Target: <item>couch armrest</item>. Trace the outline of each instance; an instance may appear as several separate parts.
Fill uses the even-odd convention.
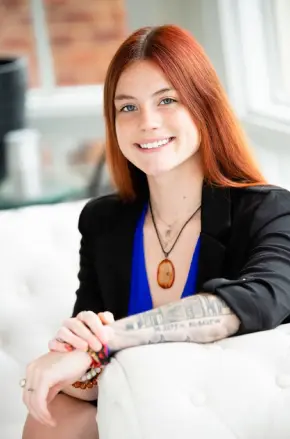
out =
[[[97,420],[101,439],[175,439],[179,437],[183,439],[210,439],[214,438],[233,439],[272,439],[277,437],[285,439],[290,437],[290,419],[289,415],[290,397],[290,325],[283,325],[273,330],[236,337],[205,345],[186,343],[173,343],[145,346],[125,350],[117,354],[105,370],[100,379],[98,414]]]

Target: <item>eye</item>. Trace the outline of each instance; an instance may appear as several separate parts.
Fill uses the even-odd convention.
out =
[[[170,98],[164,98],[160,103],[160,105],[167,105],[178,101],[174,100],[176,99]]]
[[[126,105],[120,109],[120,112],[131,112],[135,110],[136,109],[135,105],[129,104],[127,105]]]

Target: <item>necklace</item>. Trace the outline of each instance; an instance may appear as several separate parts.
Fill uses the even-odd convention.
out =
[[[157,271],[157,282],[160,287],[164,289],[168,289],[172,287],[175,279],[175,268],[172,262],[168,257],[172,251],[176,244],[182,232],[186,226],[199,210],[201,208],[201,204],[188,219],[183,226],[177,236],[173,244],[169,250],[165,251],[163,247],[158,229],[155,221],[150,199],[149,201],[149,206],[153,224],[161,248],[164,255],[164,259],[159,263]]]
[[[178,223],[178,219],[176,220],[171,224],[169,224],[166,222],[159,216],[159,218],[166,227],[165,236],[165,238],[170,238],[170,236],[174,226]]]

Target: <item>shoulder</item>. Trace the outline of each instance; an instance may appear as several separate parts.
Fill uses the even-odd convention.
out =
[[[262,186],[258,186],[243,188],[233,188],[231,189],[233,205],[233,214],[242,217],[249,216],[253,224],[258,227],[282,216],[288,216],[287,221],[289,223],[290,213],[290,192],[286,189],[278,186],[270,185],[266,185]]]
[[[242,188],[231,188],[232,195],[233,199],[238,201],[239,203],[246,204],[251,202],[256,205],[260,205],[262,203],[266,205],[276,203],[282,207],[290,207],[290,192],[286,189],[278,186],[270,185],[264,185],[262,186],[254,186]]]
[[[137,202],[125,202],[117,193],[104,196],[89,200],[82,209],[79,219],[79,228],[81,232],[96,229],[96,225],[100,231],[111,227],[124,217],[129,216],[137,209]]]

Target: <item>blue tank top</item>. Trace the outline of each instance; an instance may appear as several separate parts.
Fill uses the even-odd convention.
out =
[[[147,209],[146,205],[138,222],[134,237],[132,266],[131,279],[130,298],[129,303],[128,316],[147,311],[153,308],[153,304],[148,281],[145,262],[143,234],[143,228]],[[187,297],[196,293],[196,287],[198,264],[200,245],[200,238],[199,238],[193,255],[187,279],[181,298]]]

